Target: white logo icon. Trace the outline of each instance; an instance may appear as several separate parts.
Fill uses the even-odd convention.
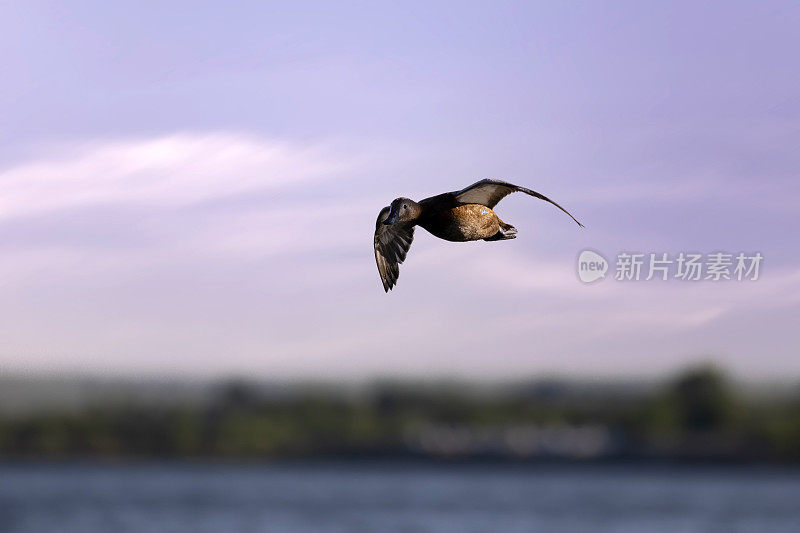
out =
[[[608,262],[602,255],[590,250],[585,250],[580,253],[578,260],[578,275],[581,281],[586,283],[590,283],[605,277],[608,267]]]

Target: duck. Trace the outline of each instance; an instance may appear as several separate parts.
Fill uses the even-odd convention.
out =
[[[518,191],[550,203],[568,215],[580,228],[585,226],[559,204],[547,197],[533,190],[497,179],[483,179],[461,190],[437,195],[416,202],[404,197],[397,198],[381,210],[377,218],[374,236],[374,250],[377,266],[384,290],[387,294],[396,284],[399,276],[399,265],[403,263],[413,240],[415,227],[420,226],[436,237],[450,242],[462,242],[482,240],[490,242],[513,239],[517,236],[516,228],[500,219],[493,209],[505,197]]]

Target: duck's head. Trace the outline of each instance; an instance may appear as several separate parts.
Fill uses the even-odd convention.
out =
[[[422,210],[420,205],[412,200],[402,197],[394,200],[390,205],[390,211],[388,217],[384,220],[383,224],[388,225],[412,222],[420,216]]]

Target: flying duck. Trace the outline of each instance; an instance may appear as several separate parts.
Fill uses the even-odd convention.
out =
[[[502,221],[492,210],[505,196],[515,192],[522,192],[553,204],[573,219],[581,227],[585,227],[559,204],[543,195],[532,190],[499,180],[483,179],[459,191],[445,193],[424,199],[418,202],[402,197],[395,199],[390,205],[382,209],[377,218],[374,239],[375,258],[384,289],[387,293],[396,284],[399,274],[399,266],[405,259],[413,238],[415,226],[419,225],[435,236],[448,241],[460,242],[478,240],[495,241],[515,238],[517,231],[515,227]]]

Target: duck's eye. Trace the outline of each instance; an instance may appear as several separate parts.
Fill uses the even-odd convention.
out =
[[[404,211],[405,210],[407,209],[407,206],[405,205],[402,206]]]

